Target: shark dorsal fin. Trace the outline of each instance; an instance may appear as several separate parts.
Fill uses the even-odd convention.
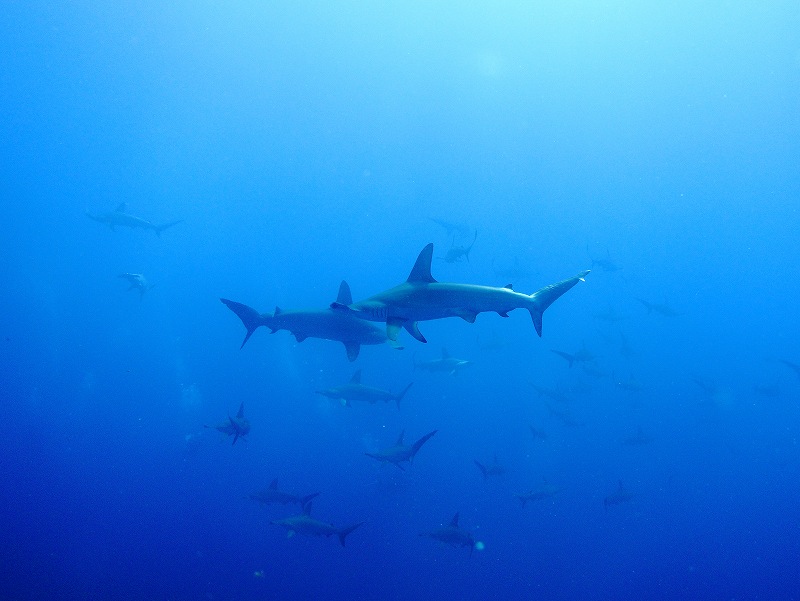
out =
[[[303,506],[302,511],[302,515],[309,516],[310,516],[312,505],[312,503],[309,499]]]
[[[269,489],[272,490],[277,490],[278,480],[278,478],[276,478],[272,480],[269,486]]]
[[[435,283],[436,281],[431,274],[431,265],[433,253],[433,243],[429,243],[422,250],[418,256],[413,268],[407,279],[408,283]]]
[[[337,297],[336,302],[342,305],[350,305],[353,303],[351,291],[349,286],[346,281],[342,281],[340,285],[339,290]]]
[[[273,316],[276,316],[283,312],[282,311],[279,306],[276,306],[274,311]]]
[[[450,523],[451,528],[452,527],[457,528],[459,527],[458,521],[459,523],[459,512],[456,512]]]
[[[404,433],[404,429],[400,434],[397,440],[396,445],[397,446],[401,446],[403,445]]]
[[[244,417],[243,402],[240,405],[240,407],[237,413],[237,418],[241,419],[242,418]]]
[[[115,212],[120,213],[122,213],[126,212],[127,207],[125,202],[121,202],[115,210]]]
[[[353,375],[350,381],[351,384],[359,384],[361,381],[361,369],[358,369]]]
[[[447,359],[450,357],[449,353],[445,347],[442,347],[442,351],[441,353],[442,359]]]
[[[505,284],[504,288],[509,290],[513,290],[513,285],[510,283],[506,285]]]

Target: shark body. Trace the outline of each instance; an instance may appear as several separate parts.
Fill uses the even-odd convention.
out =
[[[520,307],[529,311],[538,336],[542,335],[542,314],[551,304],[585,277],[590,271],[583,271],[575,276],[545,287],[529,295],[515,292],[510,284],[504,287],[438,282],[431,276],[431,262],[433,254],[432,242],[421,251],[407,280],[403,283],[359,302],[348,304],[337,302],[330,305],[334,310],[355,315],[365,320],[386,323],[387,335],[390,340],[396,340],[400,329],[405,329],[420,342],[427,342],[418,327],[418,322],[449,317],[459,317],[470,323],[474,322],[478,314],[484,312],[495,312],[503,317],[508,317],[509,312]]]
[[[471,554],[478,544],[472,534],[459,526],[459,513],[456,513],[448,525],[436,529],[430,532],[421,534],[421,536],[426,536],[442,543],[456,547],[469,547]]]
[[[537,501],[552,498],[560,492],[561,492],[561,488],[548,482],[545,480],[540,486],[525,493],[515,495],[520,502],[523,509],[525,507],[528,501]]]
[[[317,392],[317,393],[332,399],[340,400],[343,405],[350,406],[351,401],[358,401],[373,404],[380,402],[387,403],[394,400],[399,410],[402,399],[414,382],[410,383],[400,392],[396,394],[386,390],[361,384],[361,370],[357,370],[347,384],[329,388]]]
[[[353,315],[328,308],[317,310],[281,310],[278,306],[272,314],[261,314],[257,310],[242,303],[222,298],[221,302],[239,317],[247,331],[240,348],[244,346],[251,336],[259,327],[264,326],[274,333],[280,330],[288,330],[299,343],[308,338],[318,338],[340,342],[344,345],[348,358],[352,362],[358,357],[361,345],[374,345],[389,342],[394,348],[403,348],[389,340],[383,330]],[[336,303],[347,304],[353,301],[348,283],[342,281]]]
[[[128,227],[132,229],[137,229],[152,230],[159,236],[164,230],[182,222],[182,220],[177,220],[166,223],[162,225],[158,225],[146,220],[127,213],[127,207],[126,203],[122,203],[112,212],[95,215],[87,212],[86,215],[93,220],[107,225],[113,230],[117,227]]]
[[[475,465],[479,468],[484,478],[487,479],[491,476],[501,476],[505,474],[506,470],[503,466],[498,463],[496,455],[491,464],[484,464],[476,460],[474,460]]]
[[[634,497],[634,493],[627,490],[620,479],[618,489],[604,498],[604,506],[606,509],[610,506],[621,504],[630,500]]]
[[[463,368],[473,363],[470,361],[450,356],[449,352],[443,346],[441,358],[418,362],[414,360],[414,368],[431,372],[445,372],[451,375],[455,375]]]
[[[313,493],[309,495],[303,496],[289,493],[278,489],[278,478],[273,479],[268,488],[248,496],[249,498],[263,504],[296,504],[303,507],[321,493]]]
[[[144,275],[142,274],[125,273],[117,276],[128,281],[130,285],[128,290],[138,290],[140,294],[140,298],[142,298],[146,292],[154,287],[154,285],[150,285]]]
[[[227,422],[214,426],[204,426],[207,428],[211,428],[229,436],[233,436],[233,444],[235,444],[240,437],[243,438],[249,433],[251,428],[249,420],[244,416],[243,401],[235,417],[229,417]]]
[[[311,502],[309,501],[303,506],[303,510],[301,514],[278,520],[271,521],[272,524],[284,527],[287,531],[287,537],[290,538],[296,534],[300,534],[308,536],[322,536],[329,537],[332,535],[337,535],[342,546],[345,547],[345,540],[348,535],[365,522],[359,522],[345,528],[338,528],[331,524],[312,518],[310,514],[311,510]]]
[[[404,435],[404,430],[400,435],[394,446],[371,453],[365,453],[366,455],[375,459],[383,463],[389,463],[393,464],[403,471],[405,469],[401,464],[405,462],[411,463],[419,450],[424,444],[428,440],[437,433],[437,429],[421,437],[421,438],[411,445],[406,445],[403,443]]]

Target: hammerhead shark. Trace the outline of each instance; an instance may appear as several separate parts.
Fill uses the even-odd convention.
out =
[[[520,502],[523,509],[528,501],[534,501],[545,500],[553,497],[561,491],[561,488],[546,481],[548,480],[543,480],[542,484],[537,488],[524,493],[515,495]]]
[[[243,438],[249,433],[251,428],[249,420],[244,417],[243,402],[242,402],[235,418],[229,416],[228,421],[216,426],[204,426],[207,428],[212,428],[217,430],[220,432],[229,436],[234,435],[233,444],[235,444],[240,437]]]
[[[404,430],[400,435],[394,446],[383,449],[373,453],[365,453],[366,455],[384,463],[392,463],[402,470],[406,469],[400,464],[404,462],[412,463],[416,454],[426,441],[437,433],[437,429],[420,438],[412,445],[403,445],[404,434]]]
[[[447,263],[456,263],[461,262],[463,258],[469,263],[469,254],[477,238],[477,230],[475,230],[475,234],[473,239],[469,246],[455,245],[455,237],[451,246],[451,247],[447,252],[445,256],[440,258]]]
[[[590,362],[596,359],[595,355],[589,351],[584,347],[573,353],[573,354],[553,349],[551,351],[566,360],[570,369],[574,363],[579,362],[585,363]]]
[[[249,495],[249,498],[263,504],[296,504],[303,507],[320,494],[319,492],[314,493],[305,496],[301,496],[285,492],[278,489],[278,479],[274,478],[271,482],[268,488],[253,494]]]
[[[394,348],[403,349],[394,340],[390,341],[381,329],[360,319],[356,315],[338,311],[328,308],[317,310],[282,310],[277,306],[273,314],[259,314],[257,310],[244,304],[222,298],[220,300],[240,318],[247,331],[240,348],[242,348],[256,329],[264,325],[274,333],[280,330],[288,330],[299,343],[308,338],[319,338],[342,342],[347,353],[348,359],[352,362],[358,357],[361,345],[373,345],[389,342]],[[353,302],[348,282],[341,281],[336,303],[346,305]]]
[[[441,359],[436,359],[418,362],[414,359],[414,369],[426,370],[430,372],[446,372],[450,375],[456,375],[460,369],[473,363],[468,360],[460,359],[450,356],[449,352],[443,346]]]
[[[113,212],[95,215],[86,212],[86,215],[91,219],[98,222],[106,224],[113,230],[118,226],[123,227],[138,228],[146,230],[153,230],[159,236],[164,230],[182,222],[182,220],[177,220],[166,223],[162,225],[156,225],[151,222],[127,213],[127,205],[123,202]]]
[[[301,514],[283,519],[271,521],[271,524],[282,526],[287,529],[287,537],[290,538],[296,534],[301,534],[309,536],[324,536],[329,537],[334,534],[338,536],[341,544],[344,548],[346,537],[365,522],[359,522],[345,528],[337,528],[331,524],[314,519],[310,516],[311,508],[311,500],[303,505],[303,509]]]
[[[374,404],[380,401],[387,403],[392,400],[394,400],[399,410],[401,401],[413,383],[409,383],[400,393],[396,394],[386,390],[361,384],[361,370],[359,369],[353,375],[350,381],[346,384],[317,391],[317,393],[332,399],[339,399],[344,406],[351,406],[350,401],[361,401]]]
[[[496,455],[492,464],[484,464],[476,460],[474,460],[475,465],[477,466],[483,475],[484,479],[487,479],[491,476],[500,476],[505,475],[506,471],[504,467],[498,463]]]
[[[431,276],[431,263],[434,245],[430,243],[422,249],[408,278],[404,283],[370,297],[360,302],[349,304],[337,302],[330,305],[334,310],[355,315],[369,321],[386,322],[388,339],[396,340],[400,329],[404,328],[415,338],[421,342],[427,342],[418,327],[417,322],[448,317],[459,317],[472,324],[480,312],[495,312],[505,318],[512,309],[523,308],[529,310],[537,335],[542,336],[542,313],[556,300],[583,279],[590,271],[583,271],[575,276],[545,287],[529,295],[515,292],[510,284],[502,288],[478,285],[438,282]]]
[[[138,290],[140,294],[140,298],[142,298],[146,292],[154,287],[154,285],[150,285],[143,274],[124,273],[119,275],[118,277],[126,280],[130,283],[128,290]]]
[[[436,529],[430,532],[420,534],[420,536],[426,536],[443,543],[456,547],[470,547],[470,557],[474,549],[482,547],[481,543],[477,542],[470,533],[459,526],[459,513],[457,512],[448,525]]]
[[[622,481],[620,479],[618,489],[604,498],[604,506],[607,510],[608,506],[621,504],[628,501],[633,498],[634,494],[626,489],[623,485]]]
[[[654,312],[666,317],[673,317],[681,315],[680,313],[665,303],[654,303],[640,298],[636,298],[647,310],[647,313],[650,314]]]

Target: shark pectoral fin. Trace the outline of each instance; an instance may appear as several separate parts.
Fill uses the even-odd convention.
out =
[[[356,360],[359,354],[360,350],[360,344],[352,342],[343,342],[347,355],[349,361],[352,362]]]
[[[397,317],[388,317],[386,323],[386,328],[387,338],[391,341],[396,341],[399,332],[402,327],[404,327],[405,321],[404,319]]]
[[[420,331],[418,327],[418,322],[414,321],[405,321],[403,326],[410,335],[419,341],[423,343],[427,343],[427,341]]]
[[[474,311],[470,311],[465,309],[457,312],[456,315],[460,317],[469,323],[474,323],[478,314]]]

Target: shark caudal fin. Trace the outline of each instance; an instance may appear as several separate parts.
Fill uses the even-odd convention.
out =
[[[535,328],[538,336],[542,337],[542,317],[545,310],[554,302],[579,282],[583,281],[590,270],[585,270],[572,277],[547,286],[537,291],[530,295],[532,303],[528,308]]]
[[[363,522],[359,522],[348,527],[340,530],[337,532],[341,545],[345,548],[345,540],[347,536],[359,527],[365,523]]]
[[[154,232],[155,230],[156,235],[160,237],[161,232],[182,222],[184,220],[176,220],[164,224],[159,226],[153,226]]]
[[[409,459],[412,460],[421,447],[433,436],[439,431],[435,430],[425,435],[418,440],[412,445]]]
[[[244,339],[240,347],[242,348],[256,329],[261,326],[266,324],[264,318],[254,309],[244,304],[222,298],[219,300],[224,304],[240,318],[247,331]]]
[[[413,382],[410,382],[400,393],[395,396],[395,399],[398,410],[400,409],[400,404],[402,400],[406,394],[413,384]]]

